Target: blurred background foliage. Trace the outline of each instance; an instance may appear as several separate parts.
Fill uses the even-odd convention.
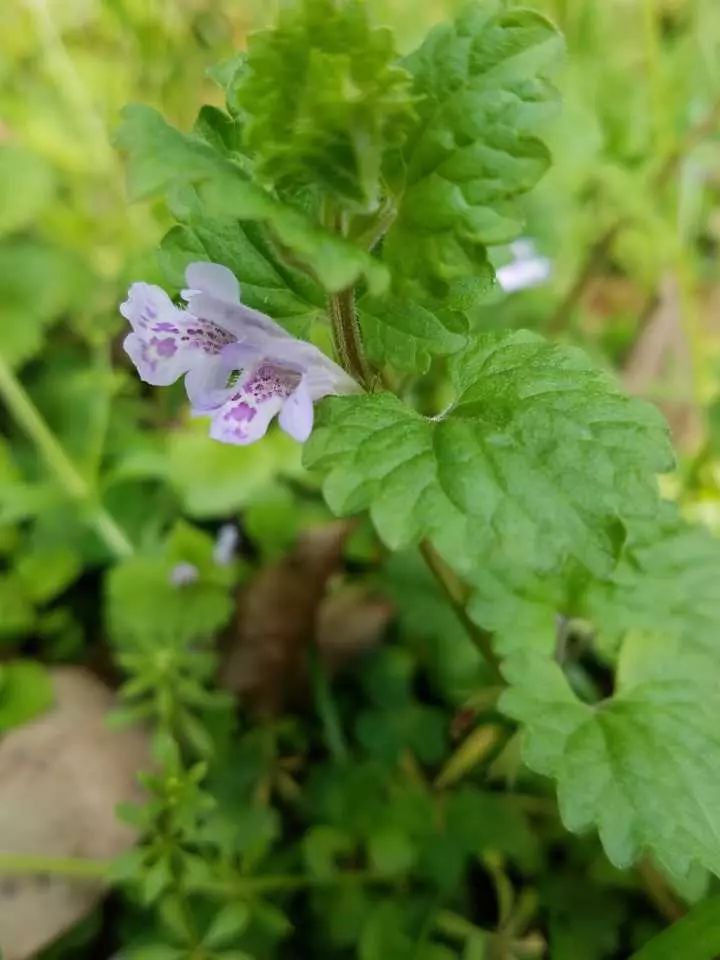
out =
[[[174,634],[175,667],[161,670],[148,644],[128,642],[119,660],[126,671],[154,678],[125,696],[129,717],[155,717],[206,752],[206,726],[192,720],[200,705],[192,692],[214,669],[179,650],[189,617],[198,616],[200,632],[214,632],[229,618],[232,586],[286,555],[302,530],[328,518],[312,479],[302,474],[297,446],[278,433],[250,448],[229,448],[212,442],[188,416],[181,389],[145,390],[121,350],[123,323],[116,309],[132,279],[162,282],[154,250],[170,222],[162,206],[127,205],[122,165],[110,142],[120,109],[127,101],[149,102],[186,130],[203,102],[222,104],[222,94],[206,71],[243,46],[247,31],[273,19],[273,3],[246,0],[3,0],[0,11],[0,534],[0,730],[20,725],[51,696],[43,672],[17,668],[20,656],[44,663],[82,663],[114,682],[103,640],[106,619],[116,637]],[[553,264],[548,283],[510,296],[495,294],[475,311],[478,327],[529,327],[588,348],[599,363],[614,367],[629,389],[657,401],[670,419],[681,457],[667,492],[680,498],[688,514],[720,532],[720,8],[716,0],[528,0],[561,26],[569,52],[560,80],[565,108],[552,124],[553,169],[526,201],[527,235]],[[543,854],[519,807],[493,807],[489,796],[454,794],[456,835],[427,840],[415,770],[401,782],[379,777],[377,765],[409,746],[421,767],[437,767],[464,716],[484,709],[470,699],[482,670],[457,625],[409,558],[399,558],[378,577],[379,549],[368,530],[357,528],[343,546],[346,579],[380,584],[396,605],[402,644],[366,663],[350,696],[363,760],[341,775],[323,766],[309,776],[295,819],[303,825],[302,858],[320,876],[365,844],[374,867],[398,874],[412,866],[451,886],[470,848],[485,845],[484,822],[491,817],[503,855],[484,857],[482,879],[514,922],[519,945],[540,900],[554,960],[618,957],[619,928],[628,947],[661,923],[651,910],[634,910],[635,887],[609,870],[592,842],[561,840],[556,825],[543,827]],[[259,790],[294,804],[295,772],[276,757],[307,757],[306,733],[289,714],[269,739],[251,731],[216,777],[217,815],[205,825],[204,844],[222,846],[242,811],[254,810],[256,836],[232,837],[249,866],[262,860],[282,832],[272,807],[254,805]],[[406,939],[413,915],[378,899],[361,935],[359,892],[351,886],[332,895],[319,889],[307,909],[334,919],[311,949],[344,951],[360,935],[362,960],[422,956]],[[430,24],[460,8],[462,0],[372,0],[377,20],[395,26],[401,50],[411,50]],[[227,522],[240,523],[245,539],[244,557],[226,569],[212,561],[213,538]],[[441,918],[448,940],[463,944],[468,960],[486,955],[479,934],[449,913]],[[180,594],[167,580],[182,562],[200,571],[191,595]],[[101,571],[134,549],[145,559],[124,564],[111,582],[105,611]],[[517,775],[512,741],[492,768],[495,782]],[[261,945],[283,934],[283,918],[267,914],[256,936]],[[566,845],[561,868],[525,885],[561,843]],[[73,958],[98,933],[95,919],[66,949]],[[654,887],[661,914],[672,915],[677,892]],[[585,894],[573,888],[573,878],[591,871],[597,884]],[[475,759],[491,752],[493,728],[484,726]],[[142,926],[142,910],[123,921],[130,937]],[[531,936],[516,956],[544,956]],[[424,671],[419,701],[411,691],[417,671]],[[281,867],[294,856],[281,849],[274,857]],[[376,808],[384,790],[392,795],[384,811]],[[497,263],[509,260],[509,250],[496,250]],[[221,742],[228,718],[214,731]]]

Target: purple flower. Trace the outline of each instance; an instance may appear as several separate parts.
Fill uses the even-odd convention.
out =
[[[358,392],[360,388],[353,379],[312,344],[294,338],[265,314],[241,304],[239,283],[230,270],[216,263],[191,263],[186,270],[187,289],[181,291],[187,307],[177,307],[160,287],[135,282],[120,310],[132,328],[123,345],[145,383],[167,385],[183,376],[194,414],[211,416],[211,437],[227,443],[248,444],[262,438],[275,414],[282,429],[299,442],[306,441],[313,427],[313,403],[326,395]]]

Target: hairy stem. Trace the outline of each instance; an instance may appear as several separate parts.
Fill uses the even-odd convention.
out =
[[[455,575],[439,555],[429,541],[425,540],[420,543],[420,551],[429,569],[438,582],[471,640],[480,652],[496,678],[504,683],[500,669],[500,662],[492,647],[491,634],[478,626],[469,616],[465,608],[466,597],[464,588]]]
[[[0,395],[15,420],[33,442],[51,472],[70,499],[85,507],[90,522],[110,552],[119,560],[133,554],[133,548],[125,533],[97,499],[88,483],[75,466],[33,403],[31,399],[5,360],[0,356]]]
[[[351,287],[329,297],[329,309],[335,346],[341,363],[348,372],[363,386],[367,387],[370,381],[371,372],[365,358],[355,304],[353,287]]]

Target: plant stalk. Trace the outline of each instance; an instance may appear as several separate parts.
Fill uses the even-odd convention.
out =
[[[353,287],[349,287],[329,297],[329,311],[332,325],[334,342],[341,364],[353,378],[364,387],[369,386],[371,375],[370,368],[365,358],[355,304]]]
[[[505,684],[500,668],[500,661],[492,648],[491,634],[481,628],[471,619],[466,610],[465,603],[464,589],[453,572],[442,559],[429,541],[425,540],[420,543],[420,551],[429,569],[438,582],[471,640],[480,652],[496,679]]]
[[[335,762],[339,764],[345,764],[348,760],[348,749],[337,708],[325,666],[322,662],[316,644],[312,643],[310,647],[309,654],[309,668],[316,709],[322,725],[326,745]]]
[[[15,420],[33,442],[51,472],[69,498],[86,508],[90,522],[108,549],[117,560],[125,558],[133,554],[133,547],[126,535],[113,518],[98,501],[90,486],[72,462],[6,361],[0,355],[0,396],[4,401]]]
[[[58,857],[30,854],[8,854],[0,853],[0,876],[22,877],[27,876],[59,876],[69,879],[101,881],[108,879],[111,864],[110,860],[98,860],[70,857]]]

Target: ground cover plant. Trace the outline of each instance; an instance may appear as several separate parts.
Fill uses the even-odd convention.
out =
[[[314,957],[368,960],[701,958],[720,956],[720,564],[717,449],[720,14],[712,0],[446,4],[417,7],[346,0],[292,0],[269,12],[220,2],[59,4],[11,2],[0,54],[0,287],[3,317],[0,338],[0,947],[6,960],[121,957],[125,960],[234,960]]]

